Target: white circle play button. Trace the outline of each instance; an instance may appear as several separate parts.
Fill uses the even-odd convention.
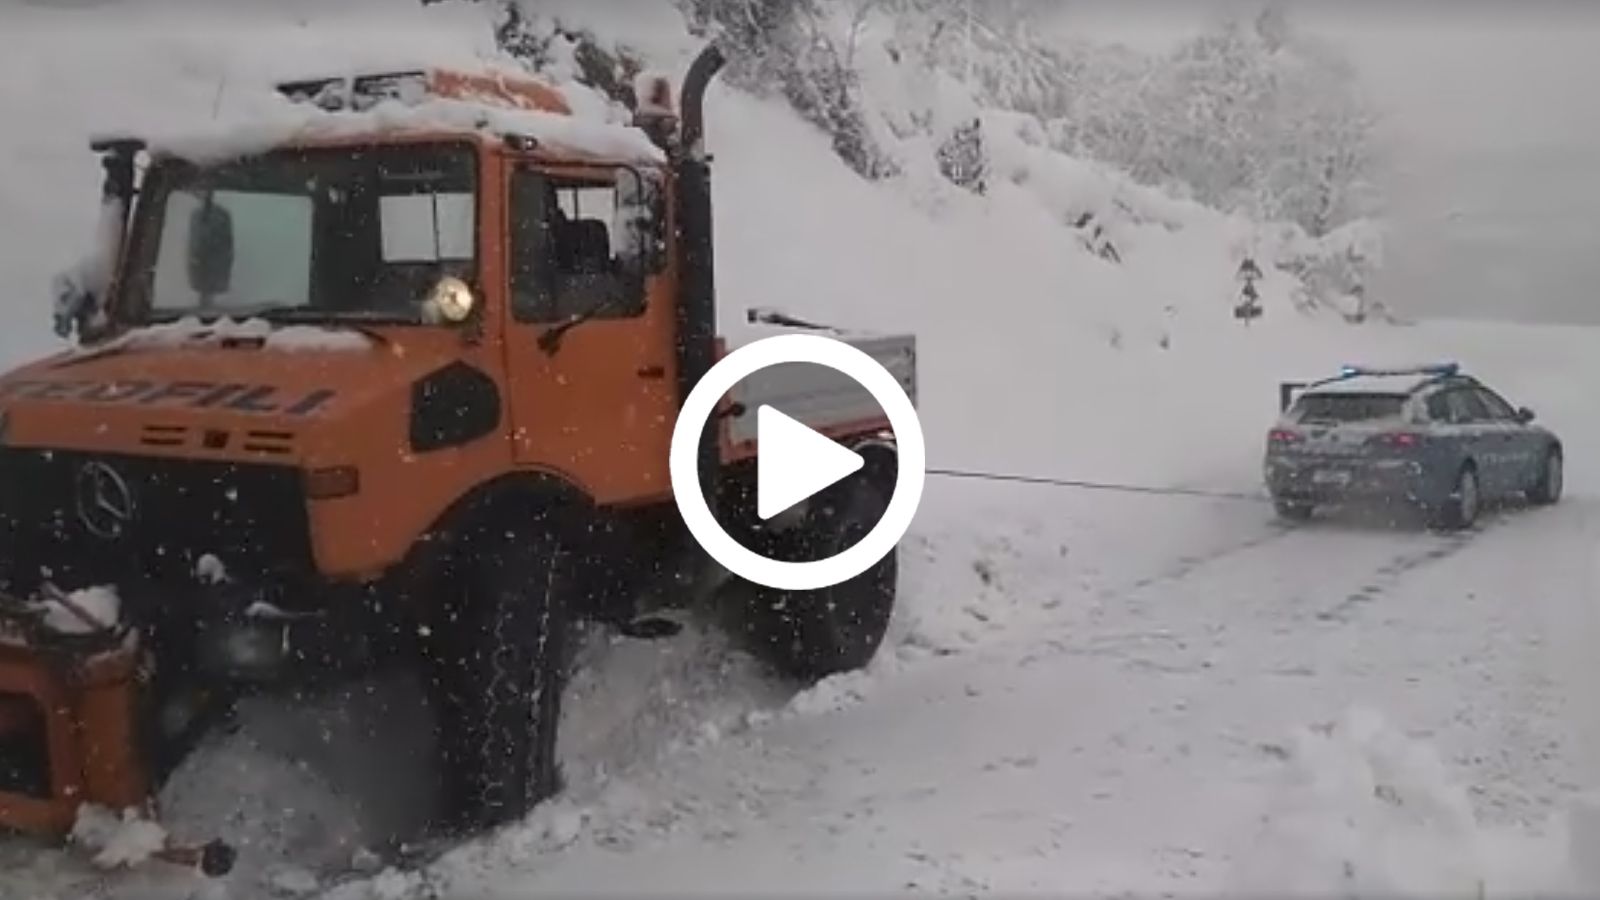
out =
[[[728,570],[749,581],[780,590],[814,590],[838,584],[861,574],[890,552],[910,526],[923,490],[926,462],[924,439],[914,406],[897,380],[868,354],[844,342],[813,335],[787,335],[763,339],[739,348],[715,364],[698,382],[683,405],[672,435],[669,464],[675,499],[686,526],[703,549]],[[895,489],[883,517],[863,539],[835,556],[807,562],[776,561],[747,549],[721,528],[707,505],[699,478],[697,454],[699,437],[720,399],[743,379],[760,370],[785,363],[810,363],[838,371],[860,384],[884,410],[899,448]],[[863,468],[861,456],[768,405],[757,408],[757,517],[768,520]]]
[[[758,407],[757,512],[759,519],[767,520],[861,469],[866,463],[861,456],[770,406]]]

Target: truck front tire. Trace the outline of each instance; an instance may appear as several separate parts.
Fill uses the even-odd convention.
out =
[[[862,574],[837,585],[810,591],[787,591],[752,585],[752,605],[743,615],[742,629],[752,651],[787,677],[809,682],[867,666],[885,639],[895,603],[898,577],[898,548],[894,548]],[[892,475],[870,466],[813,498],[802,522],[766,541],[769,554],[790,561],[807,561],[831,557],[857,543],[880,521],[891,497]]]
[[[492,522],[471,530],[458,543],[444,586],[447,602],[437,623],[436,649],[427,663],[438,715],[438,760],[444,830],[472,833],[517,819],[560,789],[556,743],[565,673],[564,645],[570,567],[560,531],[547,512],[531,510],[527,524]]]

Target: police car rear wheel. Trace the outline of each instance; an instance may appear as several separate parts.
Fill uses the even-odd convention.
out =
[[[1458,474],[1455,486],[1439,511],[1437,526],[1449,530],[1461,530],[1470,528],[1476,522],[1480,507],[1480,492],[1478,476],[1475,468],[1469,465],[1463,467]]]

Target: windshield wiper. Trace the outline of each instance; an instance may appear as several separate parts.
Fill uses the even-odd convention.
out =
[[[295,324],[315,324],[333,328],[350,328],[378,341],[386,341],[386,337],[373,328],[372,324],[390,321],[407,321],[399,317],[373,317],[365,319],[347,314],[329,315],[326,311],[299,305],[282,305],[259,308],[244,314],[245,318],[259,318],[269,322]]]
[[[841,333],[839,328],[802,319],[788,314],[780,310],[761,307],[747,309],[746,319],[749,324],[768,324],[780,326]]]
[[[558,350],[563,337],[570,330],[622,305],[623,300],[615,297],[591,307],[553,326],[541,334],[537,340],[537,346],[548,355],[553,356]]]

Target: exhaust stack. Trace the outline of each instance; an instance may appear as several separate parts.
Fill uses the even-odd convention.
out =
[[[681,287],[678,311],[679,404],[686,400],[690,391],[716,360],[716,313],[710,159],[704,147],[704,97],[709,84],[727,60],[715,43],[708,45],[689,68],[681,92],[680,108],[682,118],[679,145],[674,162],[681,220]],[[707,428],[702,435],[698,457],[703,488],[710,496],[717,496],[716,481],[720,468],[717,429]]]

